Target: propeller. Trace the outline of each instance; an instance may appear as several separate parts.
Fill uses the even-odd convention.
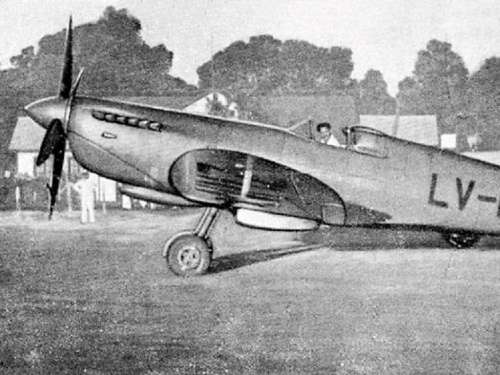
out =
[[[69,24],[66,36],[65,53],[58,99],[65,101],[64,119],[53,119],[48,127],[41,145],[36,161],[36,165],[40,166],[52,155],[54,156],[52,174],[51,184],[47,185],[50,195],[49,219],[52,218],[54,206],[57,200],[57,196],[63,169],[66,145],[66,134],[71,115],[72,103],[82,76],[83,70],[80,73],[73,87],[72,86],[73,57],[72,50],[73,39],[72,30],[72,18],[70,17]]]
[[[62,71],[61,81],[59,93],[59,97],[62,99],[67,99],[70,97],[72,82],[73,58],[72,47],[73,43],[72,22],[72,17],[70,17],[66,37],[64,60]]]

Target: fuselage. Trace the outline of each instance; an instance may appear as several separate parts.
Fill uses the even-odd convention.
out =
[[[350,143],[346,148],[337,148],[315,142],[278,127],[241,121],[237,121],[133,104],[86,97],[75,97],[67,131],[69,143],[76,160],[89,170],[111,179],[136,186],[172,194],[179,194],[171,182],[170,173],[171,167],[181,156],[190,151],[211,149],[233,151],[268,160],[319,180],[336,192],[346,204],[353,204],[387,214],[389,218],[383,225],[405,225],[500,234],[500,167],[430,147],[416,144],[373,132],[360,131],[357,137],[362,137],[364,142]],[[58,112],[52,108],[51,116]]]

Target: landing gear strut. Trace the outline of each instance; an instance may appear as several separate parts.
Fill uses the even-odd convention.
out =
[[[443,233],[444,238],[448,243],[456,248],[460,249],[469,248],[475,245],[479,241],[480,237],[478,234],[472,233]]]
[[[217,219],[220,210],[218,208],[210,207],[205,210],[193,231],[183,231],[176,234],[167,241],[164,246],[163,255],[166,259],[168,267],[177,275],[186,277],[204,274],[209,268],[212,256],[212,244],[209,237],[211,231]]]

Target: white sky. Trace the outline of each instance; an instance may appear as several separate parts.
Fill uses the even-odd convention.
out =
[[[500,1],[495,0],[212,0],[0,0],[0,65],[6,66],[11,56],[18,54],[22,48],[36,44],[45,34],[52,34],[66,27],[70,13],[76,25],[97,20],[107,6],[111,5],[118,9],[126,8],[141,21],[143,27],[142,36],[151,46],[162,43],[175,54],[171,74],[182,78],[191,83],[197,84],[196,68],[210,59],[213,54],[237,40],[247,41],[251,35],[270,34],[279,39],[301,39],[323,47],[341,46],[350,48],[353,52],[354,69],[353,78],[362,79],[367,70],[373,68],[381,71],[389,85],[389,92],[394,95],[399,81],[412,73],[418,51],[424,49],[428,41],[433,38],[451,43],[455,52],[462,56],[469,71],[476,71],[484,59],[493,56],[500,56]]]

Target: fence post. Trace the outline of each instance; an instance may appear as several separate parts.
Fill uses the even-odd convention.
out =
[[[68,213],[72,213],[73,209],[72,208],[71,189],[71,185],[70,185],[68,173],[65,174],[66,189],[66,193],[68,209]]]
[[[16,211],[19,213],[21,210],[21,200],[20,202],[21,197],[21,193],[19,185],[16,185],[15,189],[15,193]]]

